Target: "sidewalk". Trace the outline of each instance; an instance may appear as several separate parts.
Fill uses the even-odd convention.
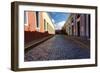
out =
[[[71,36],[67,36],[67,38],[68,38],[76,43],[77,43],[82,47],[83,46],[85,48],[90,48],[90,39],[84,38],[86,37],[81,37]]]
[[[25,44],[24,48],[25,47],[24,49],[25,51],[26,52],[31,49],[31,48],[36,46],[40,44],[49,39],[53,37],[55,35],[51,35],[40,39],[35,40],[29,43]]]

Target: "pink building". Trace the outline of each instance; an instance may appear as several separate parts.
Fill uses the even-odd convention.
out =
[[[64,32],[65,33],[68,35],[71,35],[81,37],[85,37],[89,39],[90,37],[90,15],[88,14],[74,14],[74,13],[70,15],[68,19],[64,25],[62,29]]]
[[[72,35],[84,37],[86,37],[90,38],[90,15],[88,14],[73,14],[72,25]]]
[[[35,40],[40,39],[41,39],[50,35],[53,35],[55,32],[54,26],[52,22],[51,21],[50,17],[49,17],[48,13],[44,12],[30,11],[25,11],[24,14],[24,37],[25,35],[24,41],[25,39],[25,44],[26,44]]]

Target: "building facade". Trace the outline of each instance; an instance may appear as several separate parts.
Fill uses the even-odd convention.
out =
[[[71,14],[66,22],[63,27],[62,30],[69,35],[78,36],[79,37],[83,37],[90,38],[90,15],[88,14]]]
[[[68,35],[72,35],[71,25],[72,15],[70,15],[68,19],[65,23],[63,27],[62,28],[63,32]]]
[[[43,22],[44,26],[44,30],[48,32],[50,34],[55,34],[55,28],[53,22],[51,20],[49,15],[47,14],[49,13],[43,12],[43,18],[44,24]]]
[[[25,39],[24,38],[25,42],[25,43],[32,42],[30,41],[34,40],[45,37],[51,35],[55,34],[55,29],[54,25],[51,20],[50,17],[47,12],[39,12],[35,11],[37,12],[33,11],[25,11],[24,14],[24,31],[25,35],[24,33]]]

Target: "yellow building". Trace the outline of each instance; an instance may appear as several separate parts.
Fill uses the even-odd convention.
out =
[[[44,28],[46,32],[47,30],[49,34],[55,34],[55,28],[53,23],[50,18],[49,14],[47,12],[43,12],[44,25]]]
[[[65,33],[68,35],[72,35],[72,29],[71,31],[72,26],[71,28],[72,17],[73,18],[71,14],[68,18],[68,19],[65,23],[62,29],[64,32]]]

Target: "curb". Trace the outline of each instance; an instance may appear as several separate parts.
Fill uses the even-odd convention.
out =
[[[74,42],[78,43],[80,47],[89,48],[91,47],[77,40],[73,39],[72,39]]]
[[[79,44],[79,46],[83,48],[84,46],[84,48],[88,48],[89,50],[90,46],[85,44],[78,40],[74,38],[67,38],[73,41],[74,42]]]
[[[31,48],[35,47],[40,44],[46,41],[54,36],[55,35],[50,35],[52,36],[46,37],[38,41],[27,46],[25,46],[25,50],[24,48],[25,53],[31,49]]]

